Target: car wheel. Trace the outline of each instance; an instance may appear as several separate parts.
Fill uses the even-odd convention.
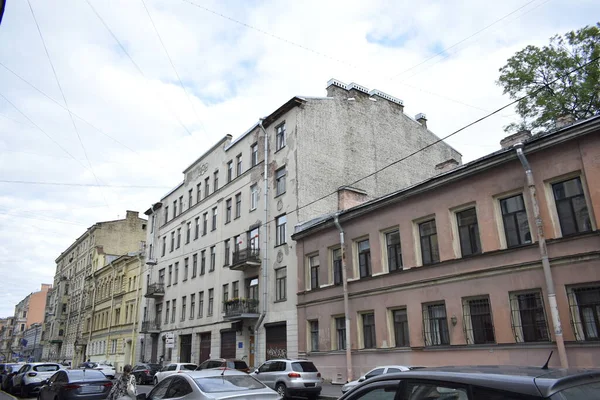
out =
[[[155,385],[159,384],[158,383],[158,379],[155,377],[154,376],[153,383]]]
[[[278,384],[277,384],[275,389],[279,396],[281,396],[284,400],[287,396],[287,389],[285,385],[286,384],[280,383]]]

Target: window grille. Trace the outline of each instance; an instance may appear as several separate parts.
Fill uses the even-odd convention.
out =
[[[425,345],[430,346],[449,345],[450,343],[445,304],[443,303],[439,303],[435,304],[423,305],[423,329]]]
[[[511,310],[511,319],[513,331],[516,342],[531,342],[548,341],[550,340],[547,322],[545,313],[543,300],[540,291],[535,292],[512,294],[510,298]]]
[[[577,341],[595,341],[600,340],[600,286],[587,286],[589,287],[568,288],[568,297],[571,316],[571,322]]]
[[[467,299],[463,300],[463,326],[467,343],[468,344],[477,344],[494,343],[495,339],[493,321],[491,313],[491,309],[489,299],[487,298]]]

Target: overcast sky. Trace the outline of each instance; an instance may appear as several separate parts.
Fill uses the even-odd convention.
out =
[[[15,304],[28,294],[53,281],[56,257],[96,221],[123,218],[127,209],[143,212],[182,179],[182,170],[225,134],[239,135],[294,95],[325,96],[326,82],[332,77],[383,91],[404,100],[407,115],[425,112],[430,129],[442,137],[510,101],[495,84],[499,70],[509,56],[529,44],[544,45],[550,36],[593,24],[600,13],[600,3],[594,0],[420,1],[304,1],[106,0],[86,0],[30,1],[77,129],[73,126],[27,0],[8,0],[0,32],[0,273],[0,318],[13,314]],[[513,109],[509,109],[451,138],[448,142],[463,154],[463,161],[469,161],[498,149],[504,126],[517,119]],[[8,181],[82,184],[78,186],[14,183]],[[161,38],[171,58],[175,71],[161,44]]]

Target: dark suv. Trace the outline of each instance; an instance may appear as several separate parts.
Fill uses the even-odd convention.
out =
[[[139,363],[134,366],[131,373],[135,378],[138,385],[147,384],[152,384],[154,375],[161,369],[161,365],[153,363]]]
[[[242,360],[236,359],[224,359],[220,358],[218,359],[210,359],[203,362],[198,366],[196,370],[200,370],[216,368],[224,368],[235,369],[246,373],[251,372],[246,362]]]
[[[392,374],[381,375],[367,380],[342,396],[340,400],[376,399],[381,400],[433,400],[530,400],[539,399],[562,400],[600,399],[600,370],[554,369],[527,367],[493,366],[474,366],[472,367],[457,367],[427,368]]]

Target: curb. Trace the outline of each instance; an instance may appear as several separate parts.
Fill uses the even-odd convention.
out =
[[[9,393],[6,392],[2,390],[0,390],[0,397],[4,397],[4,396],[9,398],[13,400],[18,400],[18,398]]]

